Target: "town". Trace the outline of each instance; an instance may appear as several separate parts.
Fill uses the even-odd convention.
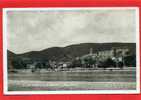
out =
[[[112,50],[104,50],[96,52],[93,52],[93,48],[91,48],[89,49],[89,53],[80,57],[74,57],[76,58],[69,60],[71,61],[62,61],[44,60],[39,60],[33,61],[30,59],[23,58],[22,60],[16,60],[10,59],[8,63],[8,68],[10,72],[17,72],[16,69],[23,69],[30,70],[32,72],[40,71],[41,69],[45,69],[47,71],[65,71],[78,69],[82,70],[86,70],[91,69],[89,70],[95,69],[93,70],[100,69],[104,69],[104,70],[108,68],[119,69],[123,69],[125,67],[136,67],[136,55],[132,52],[131,52],[129,48],[125,47],[119,48],[121,47],[116,47],[115,49],[114,47],[110,49]]]

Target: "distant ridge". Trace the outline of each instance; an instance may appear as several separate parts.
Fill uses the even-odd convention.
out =
[[[73,59],[78,56],[79,56],[79,57],[89,53],[90,48],[93,48],[93,52],[108,50],[111,50],[113,47],[128,48],[135,54],[136,52],[136,44],[134,43],[79,43],[81,44],[68,45],[70,46],[62,47],[55,47],[49,48],[39,51],[33,51],[21,54],[15,54],[8,50],[8,57],[12,56],[16,57],[25,58],[29,58],[33,60],[39,59],[46,60],[50,60],[63,61],[67,61],[71,59]]]

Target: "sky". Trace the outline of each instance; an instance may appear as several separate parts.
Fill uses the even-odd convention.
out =
[[[47,48],[54,47],[62,47],[67,46],[72,44],[87,43],[95,43],[116,42],[136,42],[136,16],[135,9],[123,9],[119,10],[111,9],[95,9],[91,10],[87,9],[81,9],[63,10],[56,9],[52,10],[30,10],[20,11],[11,10],[6,12],[7,14],[7,21],[6,25],[7,33],[7,42],[8,50],[18,54],[27,52],[32,51],[39,51]]]

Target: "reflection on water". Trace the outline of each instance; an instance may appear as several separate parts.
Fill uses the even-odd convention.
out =
[[[58,72],[49,72],[43,73],[39,72],[33,73],[10,73],[8,76],[9,79],[18,80],[33,80],[50,81],[83,81],[100,82],[107,82],[111,81],[120,82],[135,82],[136,80],[136,72],[134,71],[100,71],[84,72],[70,72],[60,71]]]

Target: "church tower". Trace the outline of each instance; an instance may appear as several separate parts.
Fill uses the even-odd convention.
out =
[[[90,48],[89,54],[92,55],[93,53],[93,48]]]

